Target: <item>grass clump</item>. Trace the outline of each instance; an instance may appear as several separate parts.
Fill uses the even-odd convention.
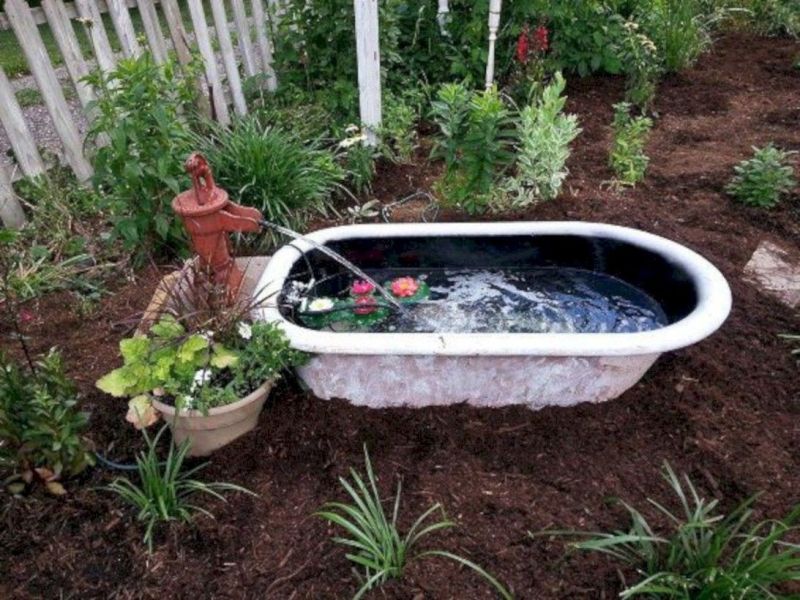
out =
[[[326,213],[330,207],[330,198],[345,176],[344,170],[337,163],[333,152],[326,149],[316,140],[307,142],[275,125],[264,124],[258,115],[241,118],[229,128],[219,125],[212,125],[208,136],[196,139],[196,143],[213,167],[216,182],[241,203],[261,210],[267,220],[294,229],[302,228],[310,216],[316,213]]]
[[[679,478],[669,465],[664,463],[664,476],[678,501],[678,511],[672,510],[654,500],[647,501],[669,525],[668,532],[658,533],[641,511],[622,501],[631,519],[629,530],[609,533],[541,532],[562,535],[586,535],[588,539],[573,544],[577,550],[604,553],[635,569],[640,579],[635,583],[625,585],[620,598],[675,598],[685,600],[746,600],[787,599],[798,597],[779,591],[782,584],[800,580],[800,547],[787,539],[799,529],[795,525],[799,512],[797,508],[784,520],[769,520],[753,523],[752,497],[727,514],[719,510],[717,500],[704,499],[687,476]]]
[[[205,494],[224,501],[221,492],[234,491],[255,495],[254,493],[238,485],[218,482],[208,483],[193,479],[194,475],[205,466],[205,463],[184,471],[183,466],[189,447],[188,439],[178,446],[171,442],[165,462],[160,462],[157,453],[157,444],[167,427],[165,424],[152,439],[143,429],[146,449],[137,456],[136,461],[139,485],[124,477],[116,478],[106,489],[117,494],[126,502],[138,510],[137,519],[145,524],[144,541],[150,553],[153,548],[153,538],[158,524],[173,521],[190,522],[198,513],[214,518],[210,512],[192,503],[192,498],[197,494]]]
[[[353,503],[333,502],[326,503],[316,515],[345,530],[345,535],[332,538],[335,542],[347,547],[351,551],[345,556],[365,571],[364,583],[353,597],[357,600],[367,592],[393,578],[401,578],[408,561],[429,557],[443,557],[454,561],[473,570],[491,584],[501,597],[509,600],[512,596],[495,578],[478,565],[462,557],[443,550],[418,550],[417,547],[422,539],[437,531],[453,527],[454,523],[444,518],[444,511],[439,503],[434,504],[418,517],[408,531],[402,536],[397,525],[401,502],[401,485],[398,481],[391,518],[385,512],[367,450],[365,445],[366,482],[355,470],[351,469],[352,482],[342,478],[338,479]],[[440,518],[431,522],[439,514]]]
[[[747,205],[765,208],[771,208],[777,205],[783,195],[790,191],[798,184],[794,176],[794,169],[790,162],[790,158],[794,153],[781,150],[773,145],[769,144],[762,148],[753,148],[754,153],[752,158],[743,161],[734,167],[735,175],[726,188],[727,192],[737,200]]]

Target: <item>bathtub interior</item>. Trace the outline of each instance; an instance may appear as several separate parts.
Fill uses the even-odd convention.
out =
[[[662,255],[632,243],[609,237],[560,234],[545,234],[515,235],[399,236],[349,238],[329,241],[328,246],[370,274],[389,269],[407,269],[410,273],[439,269],[479,268],[486,269],[553,267],[583,269],[613,276],[643,291],[660,305],[669,325],[678,322],[693,311],[698,301],[698,292],[691,276],[681,267]],[[315,291],[319,295],[335,296],[348,286],[353,277],[342,266],[317,250],[311,250],[294,262],[287,279],[307,283],[313,276],[319,283]],[[281,314],[290,321],[294,321],[288,303],[279,301]]]

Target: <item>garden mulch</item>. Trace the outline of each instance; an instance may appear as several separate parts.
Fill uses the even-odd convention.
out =
[[[312,513],[325,501],[343,498],[336,479],[362,464],[362,445],[367,444],[386,496],[398,476],[404,481],[403,526],[433,502],[441,502],[458,526],[430,543],[472,558],[512,588],[518,599],[592,599],[616,597],[621,585],[615,563],[599,557],[565,552],[564,540],[527,535],[546,528],[604,530],[627,527],[624,510],[612,501],[619,496],[640,506],[648,496],[670,504],[674,500],[658,473],[663,460],[689,474],[705,494],[719,498],[726,509],[758,491],[760,517],[779,517],[800,501],[800,396],[798,367],[779,333],[800,332],[800,317],[742,279],[742,269],[762,239],[790,248],[800,246],[800,198],[796,192],[775,211],[754,210],[733,203],[722,191],[734,164],[749,154],[751,146],[773,141],[787,149],[800,150],[800,74],[791,68],[798,44],[731,33],[689,71],[663,80],[655,107],[659,115],[648,149],[652,162],[646,182],[629,191],[615,192],[606,163],[613,103],[622,98],[623,80],[597,76],[570,82],[568,109],[578,113],[583,130],[570,161],[571,175],[561,199],[496,219],[572,219],[601,221],[639,228],[676,240],[705,255],[727,275],[735,300],[730,318],[718,333],[697,345],[663,356],[639,384],[614,401],[532,412],[524,408],[483,409],[464,406],[381,410],[354,407],[345,402],[317,400],[287,380],[273,392],[256,430],[213,456],[203,478],[241,483],[259,496],[230,495],[227,503],[203,501],[217,519],[199,518],[193,526],[170,525],[158,537],[155,552],[148,557],[132,511],[100,488],[114,475],[98,467],[68,485],[69,495],[55,500],[38,492],[23,499],[2,498],[0,533],[0,598],[347,598],[359,585],[342,550],[329,540],[332,530]],[[65,294],[42,299],[29,332],[36,350],[59,344],[91,412],[90,436],[96,447],[114,458],[129,460],[142,441],[124,422],[125,402],[102,396],[91,383],[118,362],[116,343],[133,329],[163,270],[148,268],[133,282],[122,282],[97,311],[84,318]],[[405,599],[492,598],[492,592],[475,574],[446,561],[431,559],[411,564],[403,581],[390,583],[372,597]],[[382,165],[373,191],[385,203],[429,187],[436,170],[421,155],[416,166]],[[464,214],[444,209],[441,220],[464,220]]]

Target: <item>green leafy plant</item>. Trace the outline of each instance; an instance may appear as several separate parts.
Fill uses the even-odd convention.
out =
[[[652,125],[652,121],[649,117],[631,115],[631,105],[625,101],[614,105],[613,140],[609,163],[615,174],[617,183],[624,185],[632,186],[643,179],[650,160],[644,150]]]
[[[456,148],[457,161],[447,170],[438,187],[446,200],[464,209],[471,214],[480,213],[488,207],[496,191],[494,185],[500,175],[513,162],[514,155],[512,151],[516,136],[515,123],[511,112],[494,87],[481,92],[474,93],[469,101],[463,138]]]
[[[380,133],[381,148],[384,155],[391,160],[402,162],[409,162],[416,147],[417,136],[416,125],[418,117],[418,112],[416,108],[407,98],[408,94],[399,95],[389,92],[383,95],[382,104],[383,118]]]
[[[510,187],[514,194],[513,206],[526,206],[537,199],[548,200],[557,198],[568,172],[566,162],[570,154],[570,144],[580,132],[576,116],[563,114],[566,98],[563,94],[566,82],[559,71],[550,84],[546,86],[536,104],[527,106],[521,111],[520,118],[519,146],[517,153],[517,174],[510,179]]]
[[[203,494],[225,501],[222,492],[240,492],[256,496],[253,492],[235,484],[215,482],[208,483],[192,478],[196,473],[203,468],[205,464],[184,471],[184,463],[189,447],[188,440],[178,446],[170,442],[167,458],[161,463],[157,453],[157,445],[167,427],[165,424],[152,439],[143,431],[146,447],[136,458],[136,462],[139,485],[124,477],[117,478],[105,488],[117,494],[121,499],[138,510],[137,520],[145,524],[144,540],[149,552],[152,552],[156,527],[161,523],[173,521],[190,522],[198,513],[214,518],[211,513],[193,503],[193,497],[199,494]]]
[[[784,151],[770,144],[762,148],[753,148],[754,153],[752,158],[743,161],[734,167],[735,175],[726,188],[727,192],[737,200],[747,205],[765,208],[772,208],[778,204],[782,196],[792,190],[797,184],[790,158],[795,153]]]
[[[644,112],[648,110],[655,97],[657,81],[661,73],[657,48],[650,38],[641,32],[638,23],[630,19],[625,22],[624,27],[626,34],[621,45],[621,54],[627,76],[626,81],[626,100],[639,108]]]
[[[174,61],[156,64],[147,52],[138,58],[121,60],[113,70],[107,73],[98,70],[86,79],[98,91],[98,100],[90,107],[91,121],[88,139],[98,143],[92,157],[95,187],[107,200],[106,205],[116,233],[125,243],[126,247],[141,256],[149,254],[168,256],[185,249],[183,226],[174,216],[170,204],[174,196],[188,186],[189,181],[182,164],[191,144],[189,116],[196,96],[192,76],[182,77]]]
[[[800,3],[796,0],[750,0],[742,3],[749,13],[749,19],[756,31],[764,35],[774,36],[785,35],[796,38],[800,35]]]
[[[101,378],[97,383],[98,388],[116,397],[135,396],[160,388],[166,393],[177,394],[191,384],[197,371],[208,365],[219,368],[229,367],[238,360],[238,355],[219,343],[212,341],[208,337],[197,333],[188,335],[182,325],[173,317],[166,315],[152,326],[148,335],[139,335],[121,340],[120,349],[124,364]]]
[[[659,534],[639,510],[622,501],[631,519],[629,530],[609,533],[543,532],[539,534],[580,535],[590,539],[573,544],[576,549],[609,555],[636,570],[640,578],[638,582],[625,587],[620,597],[669,598],[715,600],[731,599],[752,600],[795,598],[793,594],[781,593],[780,586],[787,582],[800,580],[800,546],[788,541],[798,528],[795,524],[800,510],[796,509],[784,520],[769,520],[752,524],[754,498],[747,500],[727,515],[718,510],[718,501],[704,499],[686,475],[681,480],[665,462],[664,476],[679,501],[679,512],[674,511],[653,500],[648,502],[670,524],[670,532]]]
[[[467,130],[467,123],[471,94],[465,85],[461,83],[443,84],[438,91],[436,99],[431,103],[431,113],[434,121],[438,127],[440,134],[435,141],[431,156],[443,159],[448,170],[454,169],[459,159],[461,145],[463,144]]]
[[[340,477],[340,483],[353,503],[328,502],[316,515],[345,530],[345,537],[333,537],[334,541],[348,548],[347,558],[365,570],[365,580],[353,599],[358,600],[368,591],[392,578],[401,578],[408,561],[430,557],[443,557],[454,561],[473,570],[490,583],[503,598],[510,599],[511,595],[497,580],[477,564],[452,553],[441,550],[417,550],[422,539],[437,531],[453,527],[454,523],[444,518],[444,512],[440,504],[434,504],[417,518],[409,530],[403,535],[399,532],[397,523],[401,505],[401,485],[399,481],[390,518],[385,512],[366,446],[364,446],[366,481],[355,470],[351,469],[352,482]],[[430,521],[438,514],[442,517],[438,520]]]
[[[11,492],[18,493],[35,480],[41,481],[50,493],[60,495],[66,492],[59,480],[77,475],[95,462],[84,437],[88,417],[77,409],[78,396],[74,385],[65,375],[60,355],[52,349],[49,354],[37,361],[31,361],[27,368],[20,368],[0,353],[0,469],[8,469],[13,474],[4,481]]]
[[[238,119],[230,128],[214,124],[209,125],[210,135],[195,138],[195,143],[214,167],[216,181],[244,204],[260,209],[269,221],[295,229],[301,228],[313,213],[326,213],[330,207],[330,198],[346,175],[331,151],[323,148],[318,141],[305,142],[281,128],[263,124],[258,115]]]

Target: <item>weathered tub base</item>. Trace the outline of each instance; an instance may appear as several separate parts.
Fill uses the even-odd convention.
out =
[[[356,405],[376,408],[445,405],[464,402],[475,406],[492,407],[523,404],[534,410],[550,405],[569,406],[584,402],[601,402],[616,398],[636,383],[657,359],[660,354],[598,357],[477,356],[354,355],[323,354],[316,356],[306,365],[298,370],[300,376],[317,397],[324,399],[344,398]]]

